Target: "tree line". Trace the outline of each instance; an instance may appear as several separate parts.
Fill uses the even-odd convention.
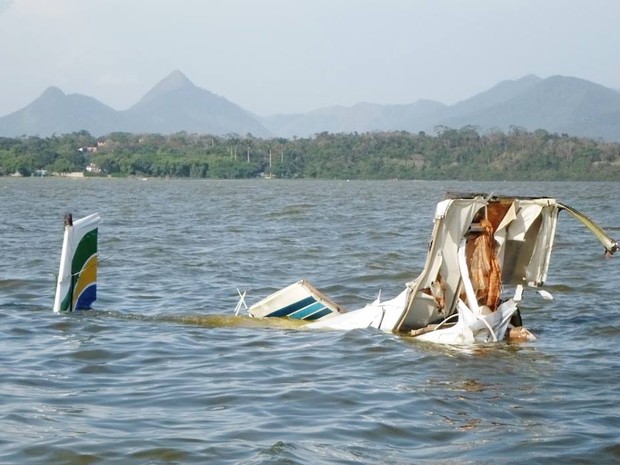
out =
[[[208,178],[233,179],[258,177],[344,179],[414,179],[495,180],[620,180],[620,143],[550,133],[544,130],[529,131],[515,127],[506,132],[495,131],[481,134],[472,126],[459,129],[437,127],[434,135],[401,131],[335,134],[325,132],[306,138],[260,138],[234,135],[220,136],[190,134],[183,132],[170,135],[114,133],[101,137],[93,137],[86,131],[45,138],[36,137],[0,138],[0,175],[20,174],[24,176],[46,173],[84,172],[88,175]]]

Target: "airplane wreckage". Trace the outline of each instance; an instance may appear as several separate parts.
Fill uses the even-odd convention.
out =
[[[383,301],[379,298],[366,306],[352,311],[346,311],[306,281],[302,280],[288,286],[247,307],[243,293],[234,311],[237,316],[244,307],[250,317],[261,318],[279,317],[308,321],[302,328],[346,330],[371,327],[386,332],[408,334],[420,340],[448,344],[465,344],[500,341],[506,338],[535,339],[522,325],[517,303],[522,299],[524,286],[540,288],[546,281],[559,212],[565,210],[592,231],[605,248],[605,255],[610,256],[618,250],[618,244],[598,225],[584,214],[552,198],[448,193],[445,199],[437,204],[426,263],[419,277],[405,284],[405,289],[393,299]],[[56,313],[90,308],[96,298],[97,232],[100,219],[97,213],[73,222],[69,214],[65,219],[65,233],[54,307]],[[543,297],[551,298],[549,292],[538,290]]]

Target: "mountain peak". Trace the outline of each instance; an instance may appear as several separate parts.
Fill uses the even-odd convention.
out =
[[[193,82],[189,80],[185,74],[178,70],[175,70],[166,77],[159,82],[152,90],[159,93],[163,93],[187,88],[192,88],[196,87]]]
[[[54,86],[50,86],[52,87],[48,87],[41,95],[40,98],[45,99],[58,99],[63,98],[67,95],[59,88]]]
[[[515,80],[517,82],[524,82],[528,81],[533,82],[539,82],[543,80],[543,79],[535,74],[529,74]]]
[[[141,99],[134,107],[139,107],[164,96],[170,94],[189,90],[190,91],[198,89],[181,71],[175,70],[170,74],[159,82],[149,91]]]

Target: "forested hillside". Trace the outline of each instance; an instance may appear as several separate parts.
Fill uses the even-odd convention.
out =
[[[213,178],[231,179],[270,176],[281,178],[370,179],[555,180],[620,180],[620,144],[555,134],[542,130],[530,132],[517,127],[505,132],[478,133],[472,126],[460,129],[438,128],[437,134],[397,132],[381,132],[342,134],[321,133],[313,137],[288,139],[280,138],[262,139],[251,136],[241,137],[234,135],[224,137],[179,133],[171,135],[114,133],[104,137],[95,138],[85,131],[46,138],[31,137],[13,138],[0,138],[0,175],[22,174],[27,177],[43,169],[52,174],[89,170],[86,175]]]

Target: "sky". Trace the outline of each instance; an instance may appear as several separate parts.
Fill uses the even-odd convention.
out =
[[[620,90],[620,0],[134,0],[0,0],[0,115],[10,114],[29,104],[52,85],[66,92],[88,95],[117,110],[127,109],[163,78],[178,69],[196,85],[224,97],[255,114],[300,113],[335,105],[351,106],[356,103],[404,104],[427,98],[451,105],[485,90],[502,81],[516,79],[532,73],[543,78],[559,74],[585,79]]]

